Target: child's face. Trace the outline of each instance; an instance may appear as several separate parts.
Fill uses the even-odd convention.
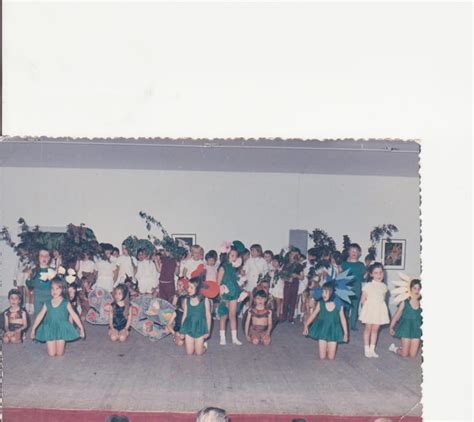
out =
[[[358,248],[351,247],[350,249],[349,247],[348,255],[349,259],[354,260],[358,260],[360,256],[360,252],[359,252]]]
[[[59,256],[60,255],[58,250],[53,250],[53,256],[54,258],[58,258]]]
[[[129,254],[128,249],[124,246],[122,244],[122,255],[128,256]]]
[[[322,297],[325,302],[329,301],[331,295],[329,290],[327,289],[323,289],[322,292]]]
[[[68,294],[69,300],[73,300],[75,297],[76,293],[76,289],[73,287],[68,287]]]
[[[119,251],[115,250],[116,251],[113,251],[112,255],[115,257],[119,257]]]
[[[145,260],[146,256],[144,252],[142,251],[140,251],[137,256],[138,260],[141,261]]]
[[[51,295],[53,298],[57,298],[61,296],[62,292],[61,286],[55,283],[54,282],[51,286]]]
[[[9,302],[11,306],[15,306],[15,307],[19,305],[20,303],[20,297],[18,295],[14,294],[12,294],[9,299]]]
[[[421,289],[420,285],[416,284],[411,288],[411,296],[416,299],[419,299],[421,294]]]
[[[121,289],[117,289],[114,291],[114,295],[113,295],[116,302],[119,302],[123,300],[124,299],[122,290]]]
[[[191,255],[194,260],[198,260],[201,259],[201,252],[199,248],[193,248],[191,251]]]
[[[189,296],[192,296],[196,294],[196,285],[192,283],[189,283],[188,288],[188,292]]]
[[[265,304],[266,299],[260,296],[256,296],[255,299],[255,304],[258,306],[264,306]]]
[[[259,287],[263,290],[268,294],[269,290],[269,284],[267,282],[263,281],[261,283],[260,281]]]
[[[206,262],[207,264],[207,265],[211,266],[215,266],[216,263],[216,259],[211,257],[212,258],[208,258]]]
[[[183,293],[185,289],[184,290],[184,285],[182,281],[180,279],[177,283],[177,292],[178,294],[182,294]]]
[[[384,277],[384,270],[381,268],[375,268],[370,275],[374,281],[382,281]]]
[[[164,256],[169,257],[171,254],[169,250],[165,249],[163,252]]]
[[[39,252],[39,263],[41,267],[45,267],[49,264],[50,260],[50,255],[48,251],[47,250],[43,250]]]
[[[255,248],[251,248],[250,250],[250,254],[252,258],[255,258],[259,256],[260,255],[258,250]]]
[[[238,256],[238,255],[237,251],[233,250],[231,250],[229,254],[229,261],[231,262],[235,262],[237,260]]]
[[[112,255],[112,251],[110,250],[105,250],[105,256],[108,260]]]
[[[83,260],[86,261],[88,261],[90,258],[89,254],[85,253],[83,256]]]
[[[308,260],[310,263],[314,263],[316,259],[316,257],[312,255],[308,255]]]
[[[272,262],[272,258],[271,254],[267,254],[269,253],[265,254],[264,253],[264,258],[266,262],[270,264]]]
[[[275,259],[271,261],[271,264],[274,269],[277,269],[281,266],[280,265],[278,261],[279,260],[275,260]]]

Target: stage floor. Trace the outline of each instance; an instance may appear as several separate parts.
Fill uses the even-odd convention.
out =
[[[128,343],[118,344],[108,341],[105,327],[92,326],[86,323],[87,340],[69,344],[63,358],[48,358],[44,345],[27,340],[24,344],[3,346],[3,405],[7,408],[97,409],[135,411],[194,412],[205,406],[221,407],[232,413],[279,413],[390,416],[421,416],[421,357],[413,360],[401,358],[386,350],[392,341],[387,329],[383,330],[378,347],[379,359],[368,359],[363,356],[362,331],[352,333],[351,344],[339,346],[336,361],[319,361],[316,356],[317,343],[302,336],[302,324],[281,324],[276,327],[270,348],[256,347],[246,343],[242,346],[219,346],[216,323],[208,352],[203,357],[187,357],[183,348],[177,348],[170,337],[153,343],[132,330]]]

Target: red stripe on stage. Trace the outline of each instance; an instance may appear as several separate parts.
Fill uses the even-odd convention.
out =
[[[4,422],[104,422],[106,418],[111,415],[127,416],[131,422],[191,422],[195,421],[195,414],[183,413],[161,412],[130,412],[99,410],[76,410],[54,409],[14,408],[3,408]],[[386,418],[392,422],[421,422],[423,418],[412,416],[345,416],[323,415],[296,415],[292,414],[284,415],[260,414],[229,414],[230,422],[290,422],[296,418],[302,418],[309,422],[373,422],[379,418]]]

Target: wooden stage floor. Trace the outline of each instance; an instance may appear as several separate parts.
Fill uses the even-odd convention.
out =
[[[186,357],[183,348],[177,348],[169,337],[153,344],[133,330],[128,342],[118,345],[107,340],[105,327],[92,326],[86,323],[87,340],[69,344],[63,358],[48,358],[44,345],[27,340],[24,344],[3,346],[3,404],[5,408],[41,408],[139,411],[162,412],[194,412],[205,406],[221,407],[232,413],[374,416],[421,416],[421,358],[410,360],[400,358],[387,350],[392,340],[386,328],[382,331],[378,347],[379,359],[368,359],[363,356],[362,331],[353,332],[350,344],[340,346],[336,361],[319,361],[316,357],[317,343],[302,336],[302,324],[281,324],[276,327],[270,348],[256,347],[246,343],[242,346],[219,346],[216,325],[208,352],[203,357]]]

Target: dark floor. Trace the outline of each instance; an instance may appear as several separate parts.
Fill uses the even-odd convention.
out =
[[[283,323],[274,330],[272,346],[265,348],[246,344],[242,346],[219,346],[216,326],[207,353],[201,357],[186,357],[183,348],[177,348],[170,337],[153,343],[132,330],[128,343],[118,344],[108,341],[105,327],[86,325],[87,339],[69,344],[63,358],[48,358],[44,345],[27,340],[23,345],[6,345],[3,351],[4,359],[4,407],[27,407],[81,409],[98,409],[193,412],[206,405],[222,407],[231,412],[242,412],[359,415],[421,415],[421,359],[402,359],[387,350],[392,340],[385,328],[382,333],[378,347],[379,359],[368,359],[363,356],[362,331],[353,333],[350,344],[340,346],[335,362],[319,361],[316,355],[317,343],[302,336],[302,325]]]

